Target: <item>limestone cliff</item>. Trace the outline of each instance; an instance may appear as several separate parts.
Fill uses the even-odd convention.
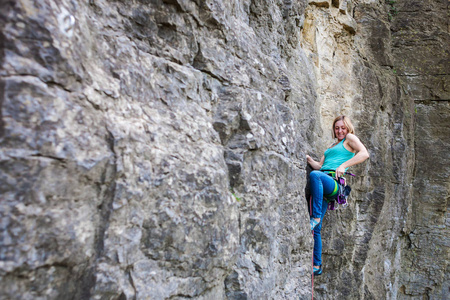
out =
[[[318,157],[331,142],[330,121],[340,113],[353,118],[358,135],[370,152],[371,160],[354,168],[350,206],[327,214],[324,227],[324,275],[315,279],[315,299],[444,299],[449,293],[448,251],[449,247],[448,219],[450,147],[448,1],[322,0],[248,0],[230,1],[208,0],[61,1],[3,0],[0,12],[0,216],[0,299],[310,299],[312,242],[305,193],[307,178],[306,153]]]

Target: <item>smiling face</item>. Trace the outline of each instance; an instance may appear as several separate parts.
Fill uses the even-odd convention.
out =
[[[338,120],[340,121],[335,122],[334,127],[334,133],[336,138],[340,141],[344,139],[348,133],[348,129],[347,128],[342,120]]]

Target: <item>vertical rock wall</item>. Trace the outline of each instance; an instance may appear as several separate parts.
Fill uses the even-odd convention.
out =
[[[326,214],[324,229],[324,275],[315,279],[315,299],[405,299],[421,297],[439,299],[448,293],[448,133],[448,32],[445,1],[434,1],[333,0],[191,1],[186,0],[112,1],[18,1],[4,1],[0,15],[0,201],[1,226],[0,251],[0,299],[311,299],[311,240],[305,196],[306,174],[305,153],[319,157],[331,142],[330,123],[337,114],[347,114],[355,123],[357,134],[370,151],[370,161],[351,169],[358,176],[350,181],[353,189],[349,207]]]
[[[315,63],[319,84],[318,95],[323,125],[328,111],[339,110],[346,112],[346,103],[351,103],[349,112],[358,119],[357,132],[371,153],[371,160],[364,170],[362,166],[353,169],[359,176],[355,183],[350,209],[328,215],[325,221],[325,274],[316,281],[317,296],[322,299],[346,298],[351,299],[445,299],[448,294],[448,255],[449,251],[448,214],[448,150],[449,123],[448,98],[449,43],[448,20],[448,3],[444,1],[431,2],[389,1],[355,1],[353,11],[345,13],[356,21],[356,30],[347,30],[354,38],[336,33],[336,28],[350,29],[340,21],[345,11],[339,8],[344,1],[310,1],[314,5],[306,11],[306,25],[311,19],[312,28],[304,27],[305,40],[314,42],[310,56]],[[349,64],[353,66],[349,82],[340,73]],[[329,90],[335,99],[326,99]],[[333,93],[347,88],[346,93]],[[338,52],[347,53],[340,59]],[[333,83],[335,76],[342,79]],[[319,142],[314,145],[323,147]],[[340,82],[346,83],[342,88]]]
[[[0,273],[2,299],[156,299],[293,298],[310,294],[309,260],[312,240],[307,228],[308,217],[304,200],[305,172],[304,153],[309,144],[307,134],[315,130],[315,82],[311,65],[299,44],[300,29],[306,4],[301,1],[112,1],[3,1],[1,15],[1,189],[2,236]]]
[[[450,40],[448,23],[449,1],[398,1],[390,6],[394,14],[391,24],[393,55],[399,78],[405,93],[413,101],[415,108],[414,114],[415,124],[414,138],[415,142],[415,164],[412,200],[410,212],[404,238],[404,249],[401,256],[400,289],[397,299],[447,299],[450,293],[449,261],[450,237],[449,226],[450,156],[448,149],[450,148],[450,73],[450,54],[449,50]]]

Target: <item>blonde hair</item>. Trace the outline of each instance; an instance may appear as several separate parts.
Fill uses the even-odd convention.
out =
[[[335,138],[336,138],[334,128],[337,121],[343,121],[343,122],[347,129],[349,134],[350,133],[355,134],[355,131],[353,126],[349,118],[343,115],[341,116],[336,117],[334,121],[333,120],[332,131],[332,137]]]

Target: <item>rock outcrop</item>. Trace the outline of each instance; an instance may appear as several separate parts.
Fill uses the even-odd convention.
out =
[[[120,1],[18,1],[4,1],[0,13],[0,199],[1,226],[0,245],[0,299],[310,299],[312,242],[305,193],[307,178],[306,153],[318,157],[331,142],[330,124],[335,115],[346,114],[355,122],[357,134],[370,151],[370,161],[352,168],[357,177],[350,181],[353,189],[349,207],[328,213],[324,225],[324,275],[315,279],[315,299],[444,299],[449,289],[448,177],[449,173],[449,37],[446,1],[305,0],[221,1],[156,0]]]

